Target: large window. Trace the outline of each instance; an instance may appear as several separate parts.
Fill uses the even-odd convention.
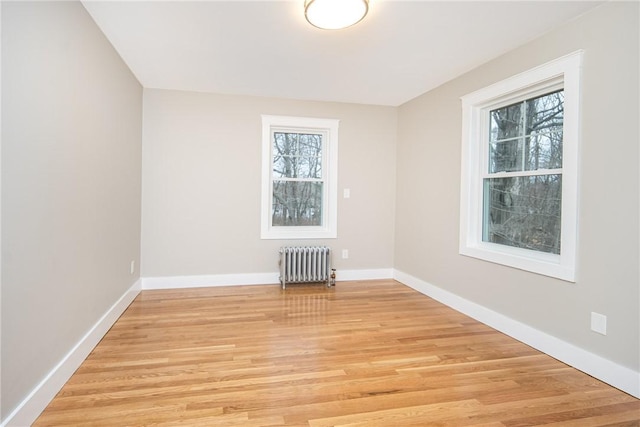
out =
[[[262,238],[336,238],[336,195],[338,120],[319,119],[279,116],[263,116],[263,153]]]
[[[575,256],[577,240],[577,184],[579,113],[579,89],[581,53],[577,52],[463,97],[463,144],[461,206],[460,253],[466,255],[575,282]]]

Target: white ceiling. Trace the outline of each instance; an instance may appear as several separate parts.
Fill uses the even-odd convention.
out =
[[[325,31],[311,26],[303,18],[303,0],[275,1],[236,1],[83,1],[85,7],[144,87],[298,99],[347,102],[397,106],[540,35],[602,3],[598,1],[436,1],[370,0],[370,13],[361,23],[343,30]]]

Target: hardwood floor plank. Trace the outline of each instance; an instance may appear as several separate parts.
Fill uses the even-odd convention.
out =
[[[402,425],[407,420],[417,419],[428,420],[430,424],[435,425],[442,423],[450,422],[452,418],[463,416],[469,416],[478,413],[481,409],[481,405],[476,401],[472,399],[440,404],[413,406],[383,410],[376,410],[337,417],[333,417],[321,419],[309,420],[309,427],[330,427],[334,426],[347,427],[392,426]]]
[[[601,390],[593,392],[577,392],[573,393],[569,396],[560,400],[555,396],[532,399],[525,402],[505,402],[486,406],[482,414],[474,418],[479,421],[486,420],[501,419],[503,424],[508,425],[512,424],[533,425],[526,419],[532,419],[539,416],[552,416],[553,414],[617,404],[618,403],[629,402],[629,396],[622,394],[621,396],[617,391],[605,390]]]
[[[152,291],[142,291],[37,420],[34,426],[240,426],[247,427],[334,426],[441,426],[516,427],[536,425],[555,426],[638,426],[640,422],[640,401],[453,310],[392,280],[339,283],[336,287],[293,285],[284,290],[275,285],[221,287]]]
[[[576,408],[569,410],[565,406],[565,410],[505,421],[503,421],[506,427],[521,427],[535,425],[545,425],[562,422],[583,419],[612,416],[619,416],[634,413],[636,419],[640,414],[640,406],[635,402],[624,402],[620,403],[615,403],[597,406],[592,406],[584,408]]]

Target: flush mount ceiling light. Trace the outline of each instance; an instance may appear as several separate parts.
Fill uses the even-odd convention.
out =
[[[364,18],[368,11],[368,6],[369,0],[305,0],[305,16],[308,22],[316,27],[323,29],[342,29],[354,25]]]

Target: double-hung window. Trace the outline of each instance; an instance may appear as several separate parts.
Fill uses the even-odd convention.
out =
[[[463,126],[460,249],[461,254],[575,282],[575,264],[577,240],[577,199],[579,112],[579,99],[581,52],[577,52],[463,97]]]
[[[263,239],[336,238],[337,196],[337,156],[338,120],[263,115],[263,163],[262,218],[261,236]]]

